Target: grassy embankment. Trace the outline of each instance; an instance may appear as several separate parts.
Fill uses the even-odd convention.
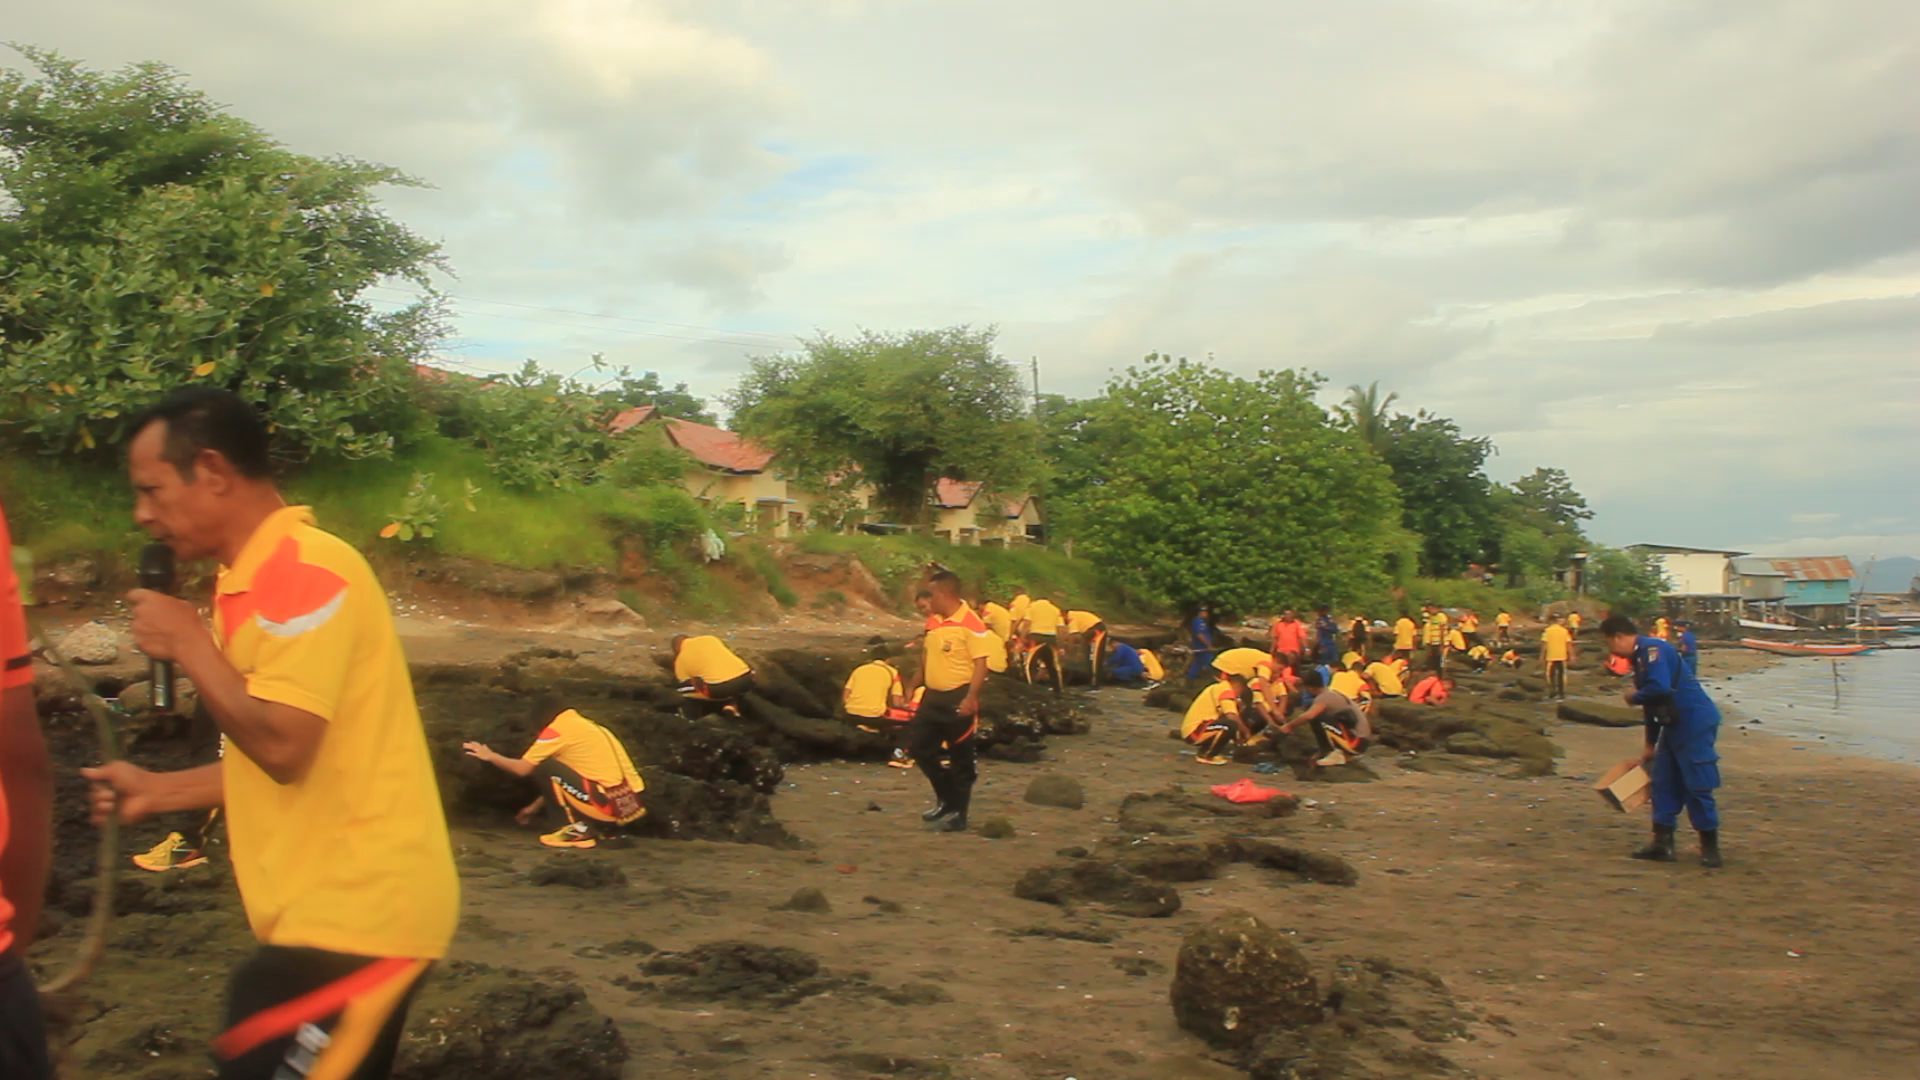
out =
[[[285,481],[289,499],[313,505],[322,525],[358,546],[381,566],[439,554],[517,568],[616,571],[623,539],[644,549],[653,587],[620,589],[621,598],[649,616],[727,617],[765,608],[768,595],[782,608],[801,605],[771,549],[755,537],[730,537],[728,557],[708,568],[687,552],[707,526],[692,502],[668,492],[594,489],[518,493],[495,484],[482,450],[450,439],[427,436],[400,458],[327,463],[300,470]],[[121,470],[99,463],[13,452],[0,457],[0,493],[17,545],[28,548],[41,566],[82,555],[99,559],[110,579],[124,579],[146,537],[131,525],[131,497]],[[922,536],[847,536],[815,533],[795,540],[801,551],[859,557],[894,597],[931,559],[945,563],[993,596],[1009,595],[1014,585],[1058,591],[1072,602],[1135,615],[1128,594],[1086,562],[1041,548],[992,549],[954,546]],[[417,473],[429,474],[444,503],[432,540],[381,539],[380,530],[397,517]],[[468,481],[481,489],[470,512],[461,503]],[[823,611],[837,606],[829,593],[811,601]]]

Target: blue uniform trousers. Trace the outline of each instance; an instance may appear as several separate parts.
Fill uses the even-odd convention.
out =
[[[1718,723],[1688,724],[1683,722],[1663,729],[1650,770],[1652,792],[1653,824],[1663,826],[1676,826],[1683,806],[1693,827],[1702,832],[1717,831],[1719,822],[1714,792],[1720,784],[1716,742]]]

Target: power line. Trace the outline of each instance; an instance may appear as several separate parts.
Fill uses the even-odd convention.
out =
[[[469,297],[452,294],[439,294],[448,299],[469,303],[488,304],[593,319],[635,323],[704,331],[726,336],[722,338],[688,336],[610,327],[603,328],[620,332],[676,340],[764,347],[761,343],[730,339],[752,337],[789,344],[797,340],[797,336],[751,331],[735,331],[722,328],[620,315],[597,314],[562,308],[508,301]],[[519,319],[523,321],[542,321],[470,309],[464,313],[475,317],[486,318]],[[375,285],[370,287],[400,294],[414,300],[426,299],[426,294],[411,293],[393,286]],[[579,325],[553,322],[549,325]]]

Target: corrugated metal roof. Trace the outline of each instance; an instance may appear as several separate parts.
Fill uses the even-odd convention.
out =
[[[1785,572],[1775,568],[1772,560],[1762,557],[1738,557],[1730,560],[1735,573],[1752,577],[1760,577],[1785,576]]]
[[[1636,550],[1659,554],[1717,554],[1729,556],[1740,556],[1748,553],[1740,551],[1726,551],[1718,549],[1707,549],[1679,546],[1651,544],[1635,544],[1629,546],[1629,550]]]
[[[1820,581],[1851,580],[1854,575],[1853,567],[1847,557],[1834,556],[1830,557],[1807,557],[1770,560],[1774,568],[1793,581]]]
[[[667,418],[665,422],[670,437],[674,443],[704,465],[736,473],[753,473],[763,471],[774,456],[774,452],[758,442],[729,431],[676,418]]]

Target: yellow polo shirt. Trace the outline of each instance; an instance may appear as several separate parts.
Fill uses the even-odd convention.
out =
[[[1411,618],[1403,616],[1396,621],[1394,628],[1394,649],[1399,650],[1410,650],[1414,647],[1417,630],[1417,626]]]
[[[1158,682],[1165,678],[1165,672],[1161,661],[1152,650],[1142,649],[1138,651],[1146,675],[1149,680]]]
[[[1181,735],[1189,738],[1203,726],[1220,717],[1240,715],[1235,689],[1227,682],[1216,682],[1203,689],[1190,706],[1182,722]]]
[[[1464,651],[1467,647],[1465,635],[1460,629],[1456,628],[1446,632],[1446,644],[1449,650],[1458,651]]]
[[[903,692],[903,687],[897,670],[884,661],[874,660],[860,666],[851,673],[844,687],[843,696],[844,708],[849,715],[866,718],[879,718],[885,715],[889,707],[892,695]]]
[[[1578,612],[1570,612],[1567,618],[1567,625],[1571,631],[1576,631],[1582,627],[1584,621],[1582,615]]]
[[[1228,675],[1236,675],[1249,680],[1268,680],[1273,677],[1274,669],[1270,654],[1256,649],[1241,647],[1223,651],[1216,656],[1212,664],[1216,670]]]
[[[1370,664],[1366,669],[1366,674],[1378,688],[1382,695],[1396,697],[1403,696],[1405,692],[1400,670],[1395,665],[1377,661]]]
[[[612,732],[570,708],[558,714],[539,734],[522,759],[536,765],[549,759],[555,759],[572,769],[585,779],[609,787],[624,781],[636,792],[644,790],[644,782],[634,765],[626,749]]]
[[[1543,648],[1542,657],[1544,661],[1565,661],[1570,659],[1571,633],[1565,626],[1558,624],[1550,624],[1544,631],[1542,635]]]
[[[1029,616],[1032,601],[1028,594],[1023,592],[1016,595],[1010,602],[1007,609],[1014,623],[1026,620]]]
[[[1088,611],[1078,610],[1072,610],[1066,614],[1066,625],[1069,632],[1075,634],[1084,634],[1103,621],[1097,614]]]
[[[972,680],[974,659],[987,659],[991,669],[992,635],[977,614],[963,602],[951,617],[935,617],[924,639],[924,683],[931,690],[944,691],[967,687]]]
[[[1502,611],[1496,617],[1496,625],[1500,627],[1509,627],[1512,622],[1512,618],[1509,613]]]
[[[1343,695],[1351,700],[1357,701],[1370,696],[1363,677],[1360,673],[1347,670],[1333,673],[1327,688]]]
[[[1029,634],[1054,635],[1058,633],[1064,621],[1064,617],[1057,605],[1046,599],[1032,601],[1028,610]]]
[[[730,650],[719,638],[712,636],[689,637],[683,644],[674,665],[675,679],[683,681],[699,678],[708,684],[722,683],[749,673],[751,668],[745,661]]]
[[[213,628],[227,658],[245,678],[249,695],[318,715],[328,725],[307,775],[292,784],[278,784],[231,741],[221,762],[234,874],[251,927],[262,943],[371,956],[428,959],[444,956],[459,916],[459,888],[440,797],[407,668],[383,589],[362,556],[345,542],[317,528],[308,507],[282,507],[264,521],[217,580]]]
[[[1014,620],[1009,610],[996,602],[989,601],[980,608],[980,616],[991,632],[1004,641],[1010,637]]]
[[[1423,643],[1429,646],[1442,644],[1450,619],[1443,611],[1437,611],[1431,615],[1425,617]]]

